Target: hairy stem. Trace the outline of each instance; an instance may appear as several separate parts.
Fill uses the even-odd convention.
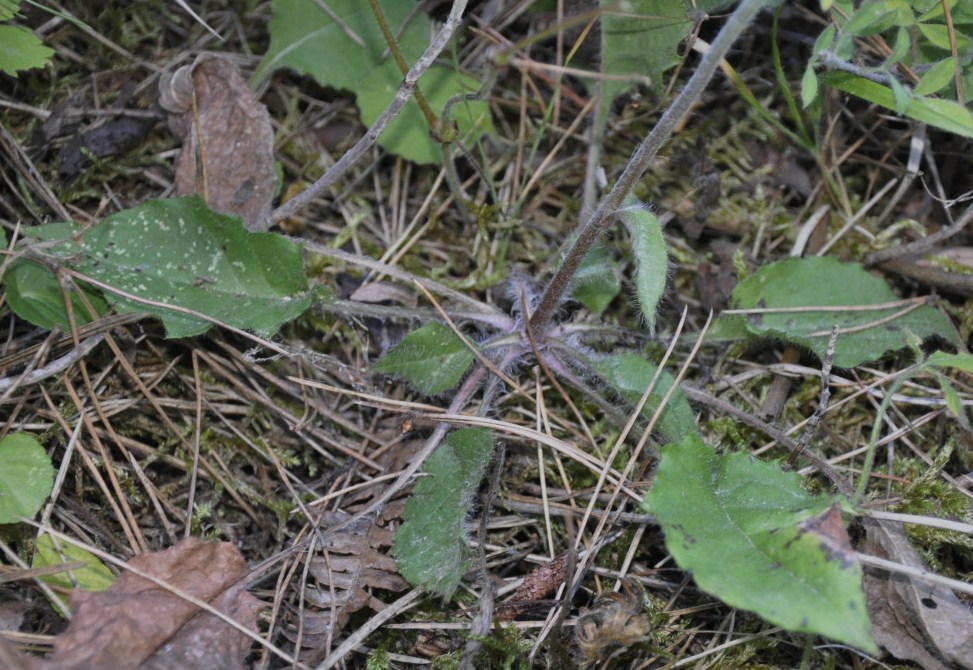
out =
[[[705,89],[721,61],[739,36],[758,12],[767,4],[767,0],[744,0],[731,15],[709,50],[703,57],[689,81],[630,159],[628,164],[610,192],[603,198],[582,229],[564,261],[552,277],[544,291],[540,303],[531,320],[533,332],[540,334],[544,332],[568,287],[570,280],[595,241],[609,224],[614,213],[642,176],[661,147],[667,141],[676,125],[690,109]]]

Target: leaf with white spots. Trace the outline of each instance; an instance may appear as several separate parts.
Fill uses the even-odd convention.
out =
[[[193,311],[234,327],[249,330],[269,338],[283,323],[300,315],[311,303],[305,272],[302,246],[276,234],[248,232],[237,217],[212,212],[198,196],[163,200],[153,200],[116,214],[85,230],[78,241],[80,254],[72,243],[62,244],[65,263],[95,281],[120,312],[142,312],[161,317],[170,338],[199,335],[211,327],[211,321],[188,314]]]

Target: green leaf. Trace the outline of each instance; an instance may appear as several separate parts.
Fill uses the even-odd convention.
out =
[[[16,26],[2,25],[0,29],[0,71],[16,77],[18,71],[36,68],[45,66],[54,54],[53,50],[47,47],[30,31]]]
[[[809,107],[817,97],[818,93],[818,78],[816,73],[810,65],[806,70],[802,78],[801,91],[802,103],[804,108]]]
[[[403,513],[403,524],[396,534],[393,552],[402,575],[412,583],[422,587],[448,600],[471,565],[471,554],[467,538],[467,521],[475,496],[495,450],[488,430],[477,428],[457,430],[430,456],[425,466],[425,476],[419,478]]]
[[[3,279],[7,289],[7,299],[11,309],[18,316],[33,325],[49,330],[59,327],[66,330],[71,327],[60,284],[50,269],[37,263],[25,260],[19,260],[12,262]],[[76,324],[80,326],[91,322],[93,319],[77,290],[68,291]],[[85,285],[80,288],[99,316],[103,315],[108,306],[101,297],[91,292]]]
[[[667,548],[681,568],[691,571],[698,587],[737,608],[755,612],[772,623],[793,631],[820,634],[874,654],[878,649],[871,636],[861,583],[862,573],[843,526],[836,497],[812,496],[801,488],[799,476],[753,458],[748,452],[720,456],[695,435],[678,444],[663,447],[654,483],[643,504],[647,511],[655,515],[665,534]]]
[[[626,225],[632,237],[633,255],[636,269],[634,280],[637,297],[644,317],[650,330],[654,329],[656,309],[664,292],[668,273],[668,263],[667,246],[657,217],[643,205],[635,204],[619,211],[618,215]]]
[[[861,4],[859,9],[855,11],[850,20],[844,27],[843,31],[856,37],[865,37],[874,35],[882,32],[894,25],[897,17],[897,12],[890,9],[887,2],[877,0]]]
[[[396,375],[404,378],[420,391],[428,395],[447,391],[456,385],[473,362],[474,354],[452,330],[437,322],[432,322],[411,333],[374,365],[373,369],[377,372]]]
[[[106,296],[122,312],[150,313],[162,319],[170,338],[196,336],[210,328],[212,323],[168,309],[168,305],[194,310],[234,327],[253,331],[265,337],[272,336],[283,323],[300,315],[310,304],[302,246],[273,233],[253,233],[244,228],[239,218],[212,212],[200,197],[153,200],[111,216],[84,231],[79,252],[71,240],[52,248],[80,273],[123,292],[162,304],[148,305],[108,291]]]
[[[879,358],[886,352],[907,346],[909,331],[922,338],[935,333],[960,346],[960,339],[949,319],[931,306],[925,305],[899,316],[895,316],[902,308],[877,306],[899,299],[883,280],[870,274],[858,264],[841,262],[831,257],[790,258],[764,266],[737,286],[731,295],[731,306],[736,309],[791,310],[763,312],[746,315],[724,315],[718,320],[726,323],[711,333],[710,339],[721,339],[724,328],[738,332],[745,328],[752,338],[774,338],[806,347],[820,358],[824,358],[833,325],[841,328],[836,344],[834,364],[839,367],[850,367]],[[848,311],[841,307],[876,305],[875,309]]]
[[[52,489],[54,471],[50,458],[44,449],[33,436],[25,433],[13,433],[0,440],[0,524],[9,524],[18,522],[20,517],[31,518],[37,513]]]
[[[40,576],[41,580],[52,586],[70,590],[75,587],[91,592],[107,590],[114,582],[115,577],[108,567],[93,554],[82,548],[61,540],[56,547],[51,536],[46,534],[39,537],[36,543],[32,566],[36,569],[60,565],[66,563],[83,562],[85,566],[68,571]]]
[[[912,43],[910,32],[905,28],[901,27],[897,29],[893,49],[885,61],[884,67],[888,69],[905,59],[909,54]]]
[[[915,95],[922,96],[930,95],[936,93],[949,84],[954,78],[956,62],[954,57],[949,57],[932,66],[922,77],[916,85],[914,91]]]
[[[929,356],[925,362],[927,365],[939,367],[951,367],[973,374],[973,355],[967,353],[953,354],[941,351],[936,351]]]
[[[625,400],[633,405],[639,401],[646,388],[656,373],[658,367],[635,353],[624,353],[606,356],[593,364],[595,371]],[[683,440],[686,436],[697,432],[694,414],[684,393],[678,388],[669,401],[654,428],[664,442],[677,442]],[[643,409],[643,415],[647,420],[655,413],[675,379],[667,372],[663,371]]]
[[[19,0],[0,0],[0,21],[9,20],[19,13]]]
[[[312,77],[321,85],[356,92],[363,121],[370,124],[379,117],[391,101],[403,77],[399,67],[389,55],[386,42],[368,3],[360,0],[328,0],[327,6],[347,27],[339,26],[315,0],[274,0],[270,47],[253,76],[253,83],[259,82],[276,69],[287,68]],[[399,117],[379,139],[379,144],[388,150],[420,163],[440,162],[439,146],[429,135],[430,129],[415,100],[410,100]],[[382,3],[382,8],[406,62],[411,66],[424,51],[432,33],[431,20],[410,0]],[[419,87],[437,115],[451,96],[466,93],[477,88],[476,81],[443,67],[433,67],[419,81]],[[492,130],[488,104],[483,101],[458,104],[453,111],[461,137],[474,132],[478,134]]]
[[[578,301],[594,314],[599,314],[604,311],[621,290],[621,283],[618,266],[607,249],[599,244],[591,248],[571,280],[571,296]]]
[[[636,80],[648,77],[655,92],[663,91],[663,73],[680,62],[678,46],[690,33],[692,26],[683,3],[670,0],[630,0],[622,6],[615,0],[601,0],[600,5],[603,10],[601,44],[601,73],[610,77],[603,82],[603,104],[610,105],[614,98],[631,88]]]
[[[895,77],[889,77],[889,83],[893,94],[895,105],[895,110],[898,115],[906,115],[911,105],[912,96],[905,86],[898,81]]]
[[[811,53],[811,61],[815,60],[819,55],[822,52],[828,51],[834,43],[836,32],[834,24],[829,23],[816,40]]]
[[[950,41],[949,30],[946,25],[921,22],[918,25],[920,31],[930,44],[945,51],[951,51],[952,49]],[[958,31],[954,31],[956,42],[958,52],[962,54],[968,51],[973,41]]]
[[[388,151],[418,164],[437,164],[441,162],[441,150],[439,144],[431,140],[428,125],[417,103],[412,100],[380,137],[377,143]],[[399,87],[402,77],[397,69],[393,72],[387,68],[376,68],[358,84],[356,89],[362,120],[367,126],[371,126],[385,110]],[[436,111],[444,109],[447,102],[452,96],[462,93],[475,93],[480,83],[474,78],[443,67],[434,66],[428,70],[421,80],[420,88],[431,108]],[[461,139],[468,134],[480,135],[483,131],[493,132],[488,109],[485,102],[464,102],[452,107],[452,120],[457,122]]]

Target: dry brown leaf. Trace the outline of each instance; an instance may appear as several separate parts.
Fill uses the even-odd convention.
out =
[[[385,605],[369,593],[370,588],[399,592],[408,588],[408,583],[400,577],[394,560],[386,553],[392,544],[392,533],[369,518],[365,518],[328,537],[328,546],[320,548],[310,560],[309,573],[315,581],[304,589],[305,601],[316,609],[306,609],[301,617],[302,647],[319,648],[325,644],[328,637],[334,639],[347,622],[351,614],[368,606],[379,612]],[[345,522],[352,514],[340,512],[326,512],[320,523],[323,528]],[[297,625],[293,623],[287,633],[292,640],[296,640]]]
[[[205,194],[209,207],[221,212],[240,216],[249,230],[265,230],[276,186],[273,150],[273,132],[268,111],[249,89],[238,68],[225,57],[204,53],[190,66],[185,66],[160,81],[160,105],[169,112],[169,128],[184,142],[176,166],[176,191],[178,195]]]
[[[199,611],[192,603],[127,570],[106,592],[73,591],[71,601],[74,617],[67,630],[56,638],[53,666],[60,669],[85,668],[243,668],[243,661],[251,640],[216,617]],[[263,604],[234,584],[247,574],[246,562],[232,543],[212,543],[189,538],[167,550],[138,556],[128,564],[208,603],[252,630],[256,628],[256,617]]]
[[[973,668],[973,613],[951,590],[903,576],[870,568],[865,571],[863,583],[873,634],[877,642],[898,658],[917,662],[926,670],[944,670],[954,663],[963,668]],[[866,520],[866,542],[863,551],[911,567],[926,569],[900,526],[890,521]]]

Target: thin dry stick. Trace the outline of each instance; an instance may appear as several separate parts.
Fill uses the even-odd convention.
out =
[[[199,459],[201,440],[202,408],[203,397],[198,355],[195,349],[192,353],[192,360],[196,400],[196,407],[195,426],[193,438],[193,457],[191,469],[191,474],[187,505],[187,513],[184,531],[184,538],[190,538],[192,531],[192,522],[194,515],[194,503],[199,465]]]
[[[821,389],[819,405],[808,421],[797,448],[793,450],[787,460],[787,466],[793,467],[798,457],[812,438],[823,416],[827,411],[830,398],[830,375],[833,363],[839,328],[836,324],[832,330],[822,367],[821,378]]]
[[[459,26],[468,0],[454,0],[450,13],[441,29],[424,52],[406,75],[391,103],[360,140],[339,159],[322,177],[300,194],[271,212],[267,228],[292,216],[305,207],[325,190],[337,183],[352,166],[365,156],[391,122],[397,117],[413,94],[419,79],[432,64],[446,46]]]

